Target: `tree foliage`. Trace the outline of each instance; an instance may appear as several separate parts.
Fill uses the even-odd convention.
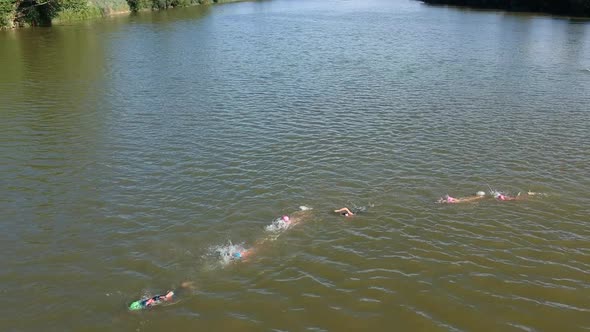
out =
[[[202,4],[216,3],[218,0],[127,0],[130,10],[136,12],[143,9],[147,9],[158,10],[171,8],[176,7],[184,7],[193,5]]]
[[[0,27],[9,27],[23,25],[49,25],[54,18],[60,13],[65,12],[74,13],[78,15],[86,13],[91,9],[88,0],[0,0]]]
[[[149,9],[154,10],[167,9],[173,7],[182,7],[200,4],[207,4],[221,2],[226,2],[223,0],[0,0],[0,28],[10,28],[16,26],[33,25],[31,26],[46,25],[50,25],[52,21],[57,20],[62,22],[67,21],[81,20],[99,16],[107,15],[113,11],[129,11],[136,12],[140,10]]]
[[[435,4],[448,4],[452,5],[465,6],[502,9],[512,11],[524,11],[543,12],[562,15],[583,16],[590,17],[590,0],[420,0],[426,3]]]
[[[10,0],[0,0],[0,27],[7,26],[12,26],[13,16],[15,11],[14,6],[14,1]]]
[[[112,11],[120,11],[129,10],[125,0],[0,0],[0,28],[28,25],[36,26],[39,25],[50,25],[53,20],[68,21],[81,20],[99,16],[105,15]]]

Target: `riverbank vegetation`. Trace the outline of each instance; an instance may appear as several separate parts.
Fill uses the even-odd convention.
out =
[[[120,12],[134,12],[147,9],[156,10],[166,9],[174,7],[183,7],[202,4],[207,4],[221,2],[231,2],[227,0],[0,0],[0,28],[12,28],[26,26],[48,26],[54,23],[60,22],[61,23],[82,20],[109,15]]]
[[[479,8],[500,9],[510,11],[539,12],[562,15],[585,17],[590,17],[590,0],[421,0],[423,3],[431,4],[465,6]]]

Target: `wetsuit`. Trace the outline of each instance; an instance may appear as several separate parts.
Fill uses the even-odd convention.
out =
[[[174,295],[174,292],[172,292],[172,296],[168,297],[165,295],[157,295],[153,297],[147,299],[135,301],[130,304],[129,306],[129,310],[140,310],[144,309],[161,304],[162,303],[170,301]]]

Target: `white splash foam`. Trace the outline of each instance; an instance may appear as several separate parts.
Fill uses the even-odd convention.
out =
[[[291,225],[291,222],[287,221],[285,221],[282,217],[278,217],[280,218],[275,219],[271,224],[266,226],[265,229],[267,232],[271,232],[275,233],[284,231],[288,229]]]
[[[228,243],[223,245],[218,245],[210,247],[208,251],[210,257],[216,258],[221,265],[224,266],[229,264],[240,259],[239,256],[241,254],[246,250],[243,243],[238,244],[234,244],[229,240]]]

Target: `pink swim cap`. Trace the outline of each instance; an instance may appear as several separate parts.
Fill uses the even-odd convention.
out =
[[[286,215],[284,215],[283,217],[282,215],[282,220],[286,222],[287,222],[291,219]]]

